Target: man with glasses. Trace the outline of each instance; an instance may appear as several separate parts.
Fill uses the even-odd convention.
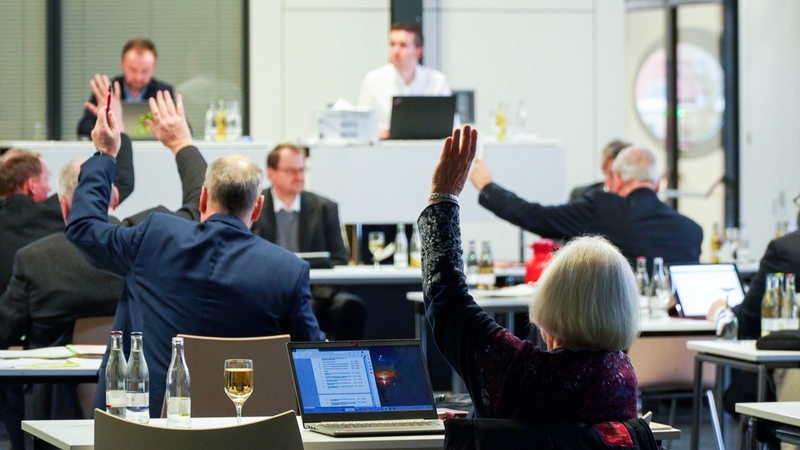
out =
[[[343,241],[338,212],[338,206],[334,201],[305,190],[305,152],[302,148],[287,144],[279,144],[266,156],[267,175],[272,187],[263,191],[264,205],[261,216],[252,226],[253,232],[265,239],[295,253],[327,252],[331,255],[327,258],[309,258],[310,265],[317,268],[348,264],[349,252]],[[363,339],[365,308],[361,299],[353,295],[328,286],[312,286],[312,305],[322,328],[331,339]]]

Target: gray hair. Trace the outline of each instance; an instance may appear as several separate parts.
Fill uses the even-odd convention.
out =
[[[240,216],[252,209],[259,195],[262,183],[262,172],[256,164],[243,156],[233,155],[219,158],[207,167],[204,185],[208,193],[209,199],[217,203],[228,210],[233,215]]]
[[[654,154],[649,150],[645,148],[632,146],[624,149],[620,152],[614,160],[613,167],[613,171],[621,176],[622,180],[626,182],[633,181],[650,181],[656,185],[660,178]]]
[[[59,198],[65,199],[71,205],[74,193],[78,185],[82,162],[86,161],[84,157],[79,159],[75,159],[63,166],[59,172],[58,181],[58,192]]]
[[[637,337],[639,330],[639,301],[635,278],[629,263],[619,250],[599,235],[574,238],[556,253],[538,282],[537,297],[530,309],[531,321],[564,344],[582,348],[612,351],[627,349]]]

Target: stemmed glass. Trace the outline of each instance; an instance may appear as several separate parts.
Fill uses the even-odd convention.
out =
[[[385,233],[381,231],[372,231],[368,233],[368,249],[373,256],[374,267],[376,270],[380,268],[380,261],[376,257],[383,249],[385,245]]]
[[[252,393],[253,389],[253,362],[249,359],[227,359],[224,363],[225,392],[235,405],[237,418],[237,424],[241,424],[241,420],[242,406]]]

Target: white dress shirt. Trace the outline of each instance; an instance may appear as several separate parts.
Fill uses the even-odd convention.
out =
[[[408,85],[393,65],[388,63],[367,73],[362,83],[359,99],[358,106],[368,107],[375,111],[379,130],[384,130],[389,128],[391,112],[391,104],[393,96],[446,96],[452,94],[444,74],[438,71],[420,65],[416,66],[414,79]]]

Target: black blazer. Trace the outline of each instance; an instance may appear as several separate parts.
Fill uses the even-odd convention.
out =
[[[748,291],[743,302],[739,305],[733,308],[739,323],[739,339],[758,339],[761,335],[761,303],[765,288],[765,279],[767,274],[778,272],[800,274],[800,231],[794,231],[770,242],[759,264],[758,272],[751,280]]]
[[[96,116],[87,109],[84,108],[84,113],[77,126],[77,137],[89,137],[96,121]],[[168,90],[173,97],[175,96],[174,89],[171,85],[156,79],[152,78],[150,82],[145,88],[143,98],[148,99],[155,96],[158,91],[163,90]],[[123,102],[126,95],[125,87],[123,82],[123,78],[121,75],[112,79],[110,83],[119,82],[122,90],[122,94]],[[96,105],[97,101],[92,93],[88,101]]]
[[[313,267],[323,267],[335,265],[347,265],[349,258],[349,252],[343,241],[340,226],[337,203],[324,197],[304,190],[301,194],[299,220],[299,244],[301,252],[312,252],[327,251],[331,254],[329,263],[325,261],[311,261]],[[262,192],[265,198],[261,215],[251,228],[254,233],[271,242],[276,242],[276,222],[271,189],[267,189]]]
[[[542,237],[554,239],[567,240],[573,237],[589,234],[602,235],[612,242],[633,265],[638,256],[647,256],[650,266],[654,257],[663,257],[665,264],[698,262],[701,250],[702,230],[698,224],[661,202],[653,190],[645,188],[636,189],[626,197],[596,189],[567,204],[548,206],[526,201],[492,182],[479,193],[479,203],[499,217]]]

